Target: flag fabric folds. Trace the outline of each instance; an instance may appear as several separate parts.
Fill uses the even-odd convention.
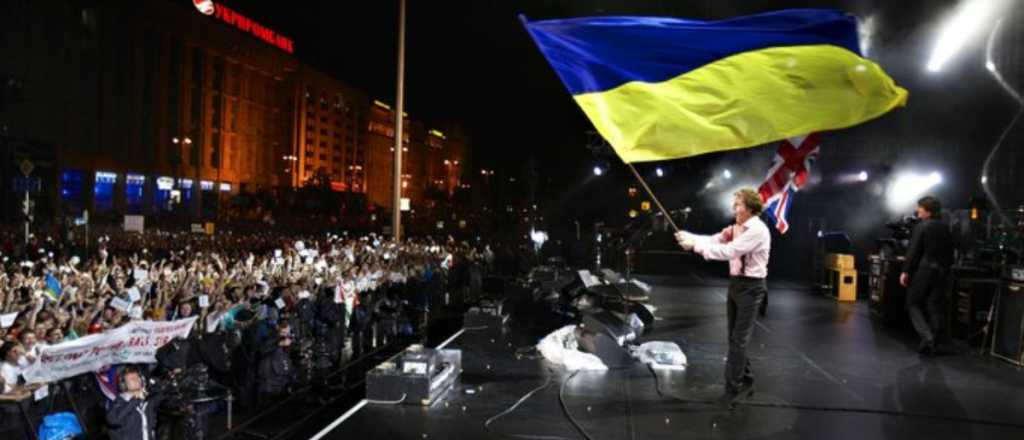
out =
[[[626,163],[682,158],[706,153],[750,147],[809,133],[852,126],[877,117],[906,102],[907,94],[876,64],[860,55],[855,17],[834,10],[802,9],[781,11],[717,21],[651,17],[595,17],[523,22],[530,35],[593,125]]]
[[[112,401],[116,400],[119,394],[118,385],[118,370],[116,366],[107,366],[94,373],[97,383],[99,389],[106,399],[108,404]]]
[[[785,234],[788,230],[788,214],[794,194],[806,185],[809,175],[811,166],[816,159],[820,151],[820,136],[816,133],[807,136],[783,140],[780,144],[772,166],[765,180],[758,189],[762,201],[765,205],[764,212],[775,225],[780,233]]]

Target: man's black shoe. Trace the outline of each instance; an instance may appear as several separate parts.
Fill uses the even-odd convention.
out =
[[[934,340],[924,340],[920,343],[918,351],[921,355],[928,356],[932,356],[936,354],[936,348]]]
[[[734,406],[738,401],[753,395],[753,380],[744,380],[741,386],[735,388],[727,385],[725,393],[719,398],[719,404],[725,407],[730,408]]]

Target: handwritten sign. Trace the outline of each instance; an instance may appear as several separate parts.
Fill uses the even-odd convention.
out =
[[[22,371],[27,383],[42,383],[56,381],[81,374],[99,370],[108,365],[121,364],[152,363],[156,362],[155,355],[158,349],[173,339],[180,337],[187,338],[197,318],[192,317],[174,321],[134,321],[111,331],[86,336],[78,339],[40,348],[37,361]]]

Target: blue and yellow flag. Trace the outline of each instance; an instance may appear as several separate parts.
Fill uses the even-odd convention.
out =
[[[61,284],[57,278],[50,273],[46,273],[45,278],[46,290],[46,294],[48,295],[55,301],[59,300],[60,296],[62,292],[62,288]]]
[[[706,21],[650,17],[599,17],[523,22],[535,42],[589,119],[626,163],[680,158],[718,151],[737,149],[820,131],[848,127],[870,120],[906,103],[907,95],[878,65],[860,56],[855,18],[835,10],[802,9],[773,12],[719,21]]]

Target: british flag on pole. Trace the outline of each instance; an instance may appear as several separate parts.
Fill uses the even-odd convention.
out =
[[[811,165],[818,156],[820,145],[820,137],[818,133],[813,133],[804,137],[791,138],[783,140],[780,144],[772,166],[764,182],[759,186],[759,191],[762,201],[765,205],[764,211],[774,222],[780,233],[785,234],[789,227],[787,217],[795,193],[804,187],[807,182]]]

